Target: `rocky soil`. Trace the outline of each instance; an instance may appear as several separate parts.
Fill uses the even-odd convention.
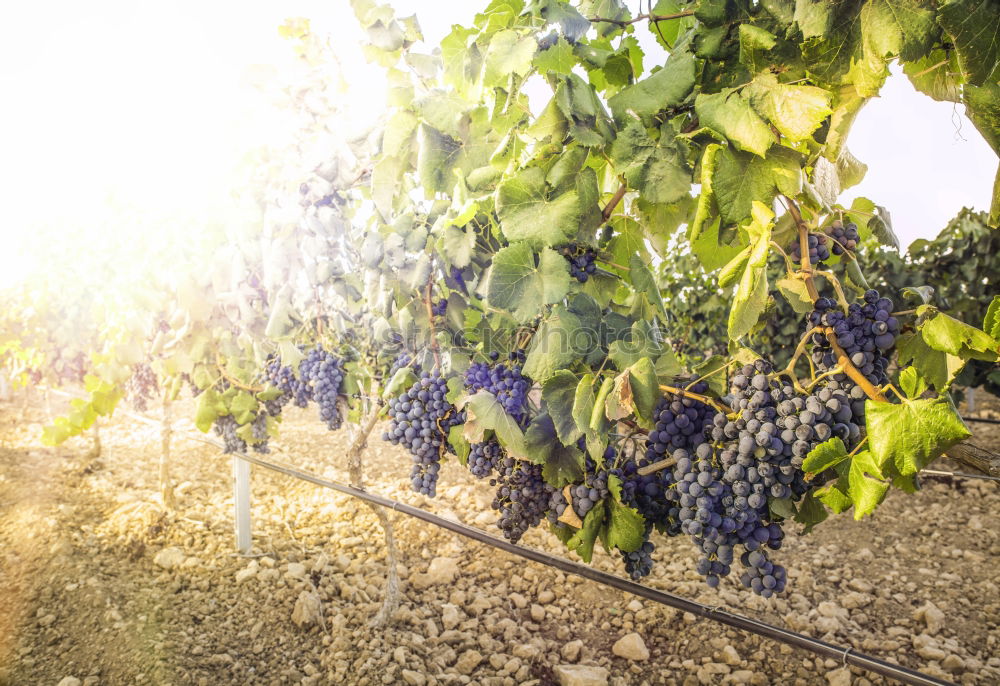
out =
[[[241,558],[233,549],[230,461],[210,446],[178,436],[174,445],[177,509],[165,510],[157,493],[158,429],[120,416],[101,430],[103,454],[92,458],[89,438],[74,439],[60,448],[42,448],[37,440],[47,413],[36,401],[25,410],[17,403],[0,408],[0,685],[87,686],[129,684],[373,684],[513,686],[517,684],[584,686],[607,684],[827,684],[841,686],[888,683],[883,679],[783,645],[644,601],[487,547],[398,514],[392,516],[401,550],[402,604],[389,628],[374,630],[368,624],[380,606],[387,561],[381,528],[366,504],[260,469],[253,473],[255,554]],[[917,496],[893,493],[872,519],[830,519],[809,536],[790,535],[776,558],[789,568],[790,588],[780,599],[758,599],[729,578],[713,591],[698,580],[693,546],[682,539],[658,539],[650,585],[767,621],[970,686],[1000,683],[1000,488],[991,482],[928,478]],[[408,460],[397,449],[374,439],[366,454],[368,488],[493,531],[489,487],[452,463],[443,470],[439,497],[432,501],[407,492]],[[345,481],[345,433],[328,434],[308,410],[287,416],[275,458]],[[525,536],[525,544],[558,553],[560,544],[542,528]],[[1000,448],[999,428],[975,424],[978,441]],[[620,574],[619,560],[600,551],[594,556],[597,567]]]

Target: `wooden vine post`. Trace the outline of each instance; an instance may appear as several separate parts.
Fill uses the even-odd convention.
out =
[[[387,575],[382,606],[371,622],[372,627],[381,627],[387,624],[400,603],[400,596],[398,568],[398,552],[395,541],[392,523],[384,507],[368,503],[381,525],[385,534]],[[378,421],[381,408],[380,402],[369,398],[367,414],[355,429],[353,439],[348,452],[348,464],[351,486],[364,491],[363,453],[367,445],[367,440]]]
[[[173,431],[172,426],[172,404],[169,398],[165,393],[162,404],[161,437],[161,452],[159,464],[159,488],[163,506],[168,509],[174,509],[176,505],[170,471],[171,444]]]

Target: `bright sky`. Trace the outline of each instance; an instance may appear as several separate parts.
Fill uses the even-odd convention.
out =
[[[146,3],[123,0],[83,3],[58,1],[53,3],[13,3],[0,27],[0,90],[5,96],[0,116],[0,187],[3,191],[0,239],[8,251],[19,236],[40,225],[100,225],[123,206],[169,220],[203,218],[220,212],[233,182],[233,170],[249,149],[287,136],[287,128],[247,82],[248,68],[257,64],[291,65],[289,44],[278,37],[276,28],[286,16],[309,16],[318,32],[330,32],[355,88],[350,106],[374,115],[383,99],[379,68],[366,66],[357,47],[361,35],[347,1],[320,0]],[[848,146],[870,168],[865,182],[846,197],[863,194],[888,207],[904,245],[919,237],[932,237],[963,204],[987,210],[997,159],[959,108],[916,94],[904,76],[892,78],[881,99],[868,105],[858,118]],[[402,15],[416,13],[429,43],[438,42],[453,23],[468,23],[479,3],[443,3],[432,0],[398,0],[393,3]],[[663,56],[643,27],[639,37],[649,53]],[[128,239],[128,226],[119,228],[118,240]],[[0,284],[15,276],[6,266]]]

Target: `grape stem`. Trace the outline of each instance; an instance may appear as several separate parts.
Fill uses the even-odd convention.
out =
[[[698,383],[712,376],[720,371],[728,369],[732,362],[728,362],[719,367],[699,377],[692,381],[684,387],[685,392],[693,386]]]
[[[787,204],[788,211],[792,216],[798,228],[799,239],[801,258],[801,269],[809,296],[814,303],[819,298],[819,294],[814,282],[812,268],[809,255],[809,244],[808,242],[809,230],[808,226],[804,220],[798,207],[794,200],[785,195],[782,196]]]
[[[840,345],[835,332],[832,327],[826,327],[824,331],[835,353],[839,366],[843,367],[843,371],[864,391],[869,398],[881,402],[888,402],[886,396],[865,377],[857,368],[850,359],[846,352]]]
[[[602,217],[604,222],[607,222],[617,206],[621,201],[628,189],[623,181],[617,190],[602,211]]]
[[[684,397],[688,397],[703,403],[715,409],[720,412],[728,414],[730,410],[714,399],[704,395],[691,392],[681,388],[665,385],[659,385],[660,390],[669,393]]]
[[[914,309],[907,310],[899,311],[891,313],[891,316],[896,317],[915,314],[918,310]]]
[[[809,393],[823,378],[834,375],[839,373],[843,373],[843,368],[838,364],[829,370],[817,376],[811,381],[809,385],[804,388],[804,392]]]
[[[226,371],[221,355],[217,351],[216,356],[216,364],[222,378],[229,382],[233,386],[239,389],[252,393],[258,393],[263,391],[265,389],[262,388],[246,385],[242,383],[233,377]]]
[[[665,21],[682,18],[695,15],[693,10],[687,10],[675,13],[661,15],[652,13],[646,14],[640,14],[631,19],[616,19],[597,16],[588,18],[588,21],[595,23],[611,23],[623,28],[628,26],[648,19],[651,22],[656,22]]]
[[[431,300],[432,276],[430,276],[426,285],[424,301],[429,322],[431,340],[430,342],[432,351],[434,355],[435,363],[436,368],[440,367],[440,355],[436,338],[434,322],[434,318]]]
[[[795,269],[792,261],[786,252],[774,241],[770,241],[770,246],[779,253],[780,253],[784,260],[786,268],[786,270],[789,274],[793,274],[796,270]]]
[[[837,294],[838,300],[845,311],[848,309],[848,302],[839,280],[833,272],[827,271],[817,270],[815,274],[824,278],[832,285]]]
[[[787,376],[792,380],[794,388],[800,392],[805,393],[800,384],[794,370],[796,364],[803,354],[811,336],[823,330],[818,327],[813,327],[806,331],[800,340],[789,362],[784,369],[777,372],[777,376]]]
[[[672,457],[666,458],[640,468],[637,470],[637,474],[641,476],[645,476],[673,466],[677,464],[677,458]]]

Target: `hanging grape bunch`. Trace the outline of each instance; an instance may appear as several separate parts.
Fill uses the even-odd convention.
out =
[[[431,304],[431,311],[432,315],[437,317],[444,316],[447,310],[448,303],[447,299],[442,298],[435,303]]]
[[[465,387],[472,394],[484,390],[495,396],[507,414],[511,416],[519,425],[524,426],[528,418],[527,407],[527,394],[531,387],[531,380],[523,375],[521,371],[525,357],[523,352],[511,352],[506,363],[498,363],[499,353],[494,351],[489,355],[490,363],[480,362],[473,363],[465,372]]]
[[[514,543],[518,542],[526,531],[539,524],[548,513],[555,489],[544,480],[541,466],[507,456],[497,461],[495,478],[491,479],[490,485],[498,487],[491,507],[499,512],[498,526],[506,538]]]
[[[888,357],[899,333],[899,322],[892,314],[893,304],[890,299],[881,297],[875,289],[869,289],[864,295],[864,306],[857,303],[850,304],[846,314],[837,308],[833,299],[819,298],[807,320],[812,327],[823,327],[824,331],[814,333],[812,339],[814,346],[811,360],[823,371],[829,371],[838,365],[837,355],[831,344],[830,332],[834,335],[838,344],[844,351],[852,364],[873,384],[880,385],[889,381],[886,373],[889,363]],[[862,402],[866,395],[859,390],[855,399]]]
[[[596,254],[594,250],[588,247],[583,252],[567,252],[563,254],[569,263],[569,267],[571,276],[581,283],[587,282],[591,275],[595,273],[597,269],[596,261]]]
[[[842,255],[847,250],[851,251],[855,250],[860,240],[860,236],[857,225],[852,222],[846,225],[839,219],[832,222],[827,231],[828,235],[833,239],[832,249],[833,255]]]
[[[310,386],[312,399],[317,403],[321,420],[325,422],[330,430],[337,430],[342,424],[343,418],[337,405],[337,401],[345,375],[342,360],[318,345],[306,357],[299,366],[302,381]]]
[[[135,366],[132,374],[125,384],[126,395],[133,408],[140,412],[148,410],[148,402],[158,391],[158,385],[156,375],[148,363],[140,363]]]
[[[227,454],[245,454],[247,450],[247,443],[237,433],[239,426],[235,419],[232,415],[223,415],[217,417],[212,428],[216,434],[221,437],[224,443],[224,448],[223,452]]]
[[[284,397],[290,400],[298,407],[307,407],[312,398],[312,390],[308,383],[300,377],[296,377],[295,373],[291,366],[283,365],[279,359],[273,359],[266,365],[266,372],[267,380],[282,392]]]
[[[431,497],[435,496],[441,456],[447,442],[447,434],[450,427],[463,422],[464,418],[446,398],[448,390],[445,380],[438,372],[422,372],[420,379],[402,395],[391,400],[389,406],[390,428],[381,438],[396,444],[403,444],[410,452],[413,463],[411,474],[411,485],[414,491]]]
[[[809,248],[809,254],[810,262],[814,265],[830,258],[829,237],[824,234],[809,234],[807,241]],[[788,247],[788,253],[794,263],[798,264],[802,261],[801,245],[800,241],[796,238]]]

